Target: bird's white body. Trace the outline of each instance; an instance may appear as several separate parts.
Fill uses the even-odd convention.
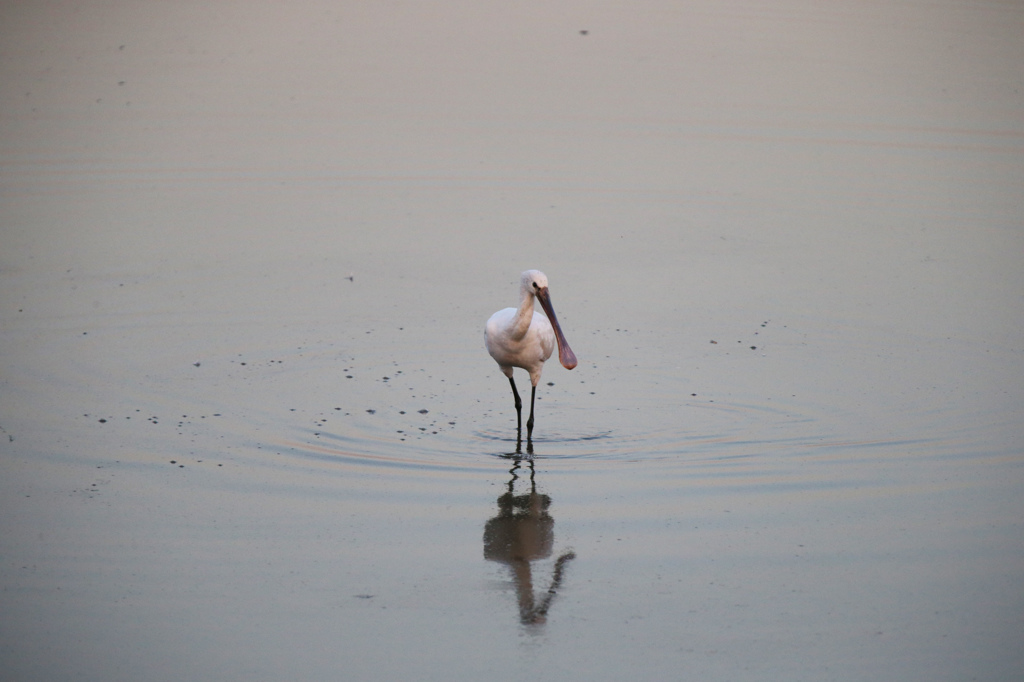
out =
[[[529,372],[532,386],[530,418],[528,422],[528,431],[532,433],[533,417],[533,401],[544,363],[552,354],[557,346],[561,365],[570,370],[576,366],[577,361],[561,330],[548,294],[548,280],[542,272],[530,270],[521,274],[519,307],[502,309],[492,315],[485,324],[485,344],[488,352],[511,383],[516,403],[517,413],[521,421],[521,403],[513,377],[513,369],[519,367]],[[534,299],[539,300],[546,314],[534,310]]]
[[[501,370],[507,377],[511,377],[515,366],[529,372],[532,386],[536,386],[540,379],[544,362],[550,358],[556,345],[555,334],[549,321],[545,315],[534,310],[532,295],[518,308],[506,308],[495,313],[489,319],[485,328],[485,341],[488,352],[498,364]]]

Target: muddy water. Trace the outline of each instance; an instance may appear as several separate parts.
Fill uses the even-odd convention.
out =
[[[1,271],[0,655],[9,680],[352,679],[1016,679],[1023,664],[1024,498],[1022,314],[1024,13],[1009,3],[720,3],[359,5],[315,2],[281,5],[225,2],[139,6],[47,4],[0,10]],[[532,458],[516,451],[514,410],[507,382],[483,349],[482,324],[494,310],[515,304],[519,272],[530,267],[547,272],[557,313],[581,363],[571,373],[549,361],[539,390]]]

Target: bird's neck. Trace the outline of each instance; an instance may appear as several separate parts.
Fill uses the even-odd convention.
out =
[[[517,311],[515,320],[512,329],[512,338],[518,339],[524,338],[532,322],[534,310],[534,297],[532,293],[525,291]]]

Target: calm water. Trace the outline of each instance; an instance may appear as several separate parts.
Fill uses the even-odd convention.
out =
[[[1024,42],[1024,8],[1001,2],[837,3],[820,7],[781,3],[514,4],[203,3],[142,6],[48,4],[0,10],[0,377],[0,657],[9,680],[388,679],[1017,680],[1024,668],[1024,267]],[[516,304],[519,271],[544,269],[559,318],[581,363],[572,373],[549,361],[538,394],[534,454],[517,453],[509,384],[483,349],[483,323],[494,310]]]

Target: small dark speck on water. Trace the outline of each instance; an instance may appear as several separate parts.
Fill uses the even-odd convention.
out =
[[[420,412],[418,413],[423,414],[427,414],[428,412],[428,410],[426,409],[422,409],[418,411]]]
[[[108,420],[102,418],[98,420],[100,424],[101,423],[106,423],[107,421]]]
[[[547,385],[549,386],[553,386],[555,385],[554,382],[548,382]]]
[[[752,350],[756,350],[757,347],[755,346],[750,346],[751,351]]]
[[[373,409],[368,409],[365,411],[369,414],[375,414],[375,410]]]

